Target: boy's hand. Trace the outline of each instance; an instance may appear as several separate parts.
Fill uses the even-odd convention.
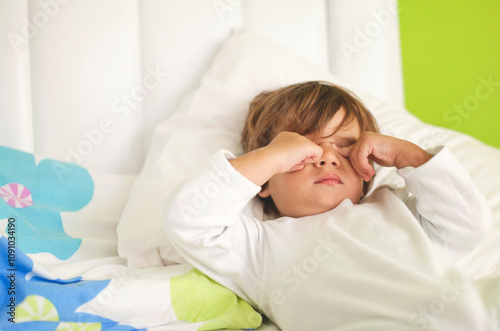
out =
[[[265,148],[270,154],[276,156],[274,161],[277,166],[276,173],[281,173],[297,171],[302,169],[306,164],[315,162],[319,160],[323,153],[323,149],[318,145],[307,138],[295,132],[282,131]]]
[[[236,170],[256,185],[261,186],[277,173],[290,172],[302,169],[306,164],[317,162],[323,153],[323,149],[318,145],[307,138],[296,133],[290,132],[281,132],[266,146],[252,151],[229,161]]]
[[[370,159],[382,166],[390,167],[393,166],[399,169],[409,166],[417,167],[428,161],[432,156],[418,146],[408,141],[371,132],[364,132],[354,144],[346,147],[339,147],[339,153],[345,157],[349,157],[351,163],[354,169],[365,181],[369,181],[371,177],[375,174],[373,167],[369,162]]]

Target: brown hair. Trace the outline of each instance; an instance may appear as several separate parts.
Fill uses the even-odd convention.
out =
[[[272,91],[262,92],[254,98],[250,105],[248,114],[243,129],[241,143],[244,152],[247,153],[251,151],[268,145],[279,132],[286,131],[294,132],[304,135],[320,132],[324,128],[339,109],[343,108],[346,114],[338,129],[348,125],[354,118],[358,121],[361,132],[369,131],[379,132],[375,119],[362,102],[350,91],[325,81],[309,81],[288,86]],[[264,198],[264,212],[269,213],[270,209],[277,211],[271,198]],[[373,182],[364,183],[363,191],[365,195]]]

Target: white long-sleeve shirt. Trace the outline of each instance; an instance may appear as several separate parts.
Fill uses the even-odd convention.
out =
[[[229,151],[220,151],[211,157],[199,174],[186,182],[166,209],[164,225],[171,242],[182,256],[200,270],[247,301],[271,319],[283,330],[487,330],[487,316],[483,301],[474,287],[450,256],[466,254],[479,242],[491,225],[491,212],[464,169],[447,149],[443,148],[428,162],[417,168],[404,168],[397,172],[405,179],[406,188],[395,190],[381,188],[355,206],[347,198],[332,210],[321,214],[298,218],[284,217],[263,222],[242,211],[261,189],[233,168],[227,160],[234,157]]]

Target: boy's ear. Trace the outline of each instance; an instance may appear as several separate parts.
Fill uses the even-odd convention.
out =
[[[270,197],[270,194],[269,187],[268,183],[265,183],[262,187],[260,193],[259,191],[258,196],[262,198],[266,198]]]

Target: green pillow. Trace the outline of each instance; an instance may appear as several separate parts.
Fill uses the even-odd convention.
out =
[[[238,297],[231,291],[217,283],[202,273],[198,270],[194,268],[184,274],[170,278],[171,301],[173,308],[178,319],[189,322],[197,322],[208,321],[197,330],[241,329],[251,329],[259,327],[263,321],[261,315],[254,310],[250,304]]]

